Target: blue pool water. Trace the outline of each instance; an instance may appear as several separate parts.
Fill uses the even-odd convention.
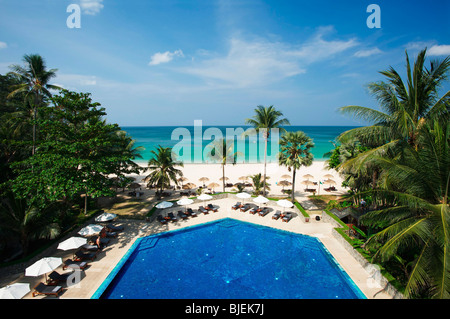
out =
[[[236,299],[251,298],[290,299],[294,298],[317,299],[352,299],[365,297],[317,238],[293,233],[227,218],[217,221],[141,238],[134,244],[129,253],[94,296],[109,299],[179,299]]]

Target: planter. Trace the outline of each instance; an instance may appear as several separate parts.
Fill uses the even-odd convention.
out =
[[[310,217],[305,217],[305,222],[309,222]]]

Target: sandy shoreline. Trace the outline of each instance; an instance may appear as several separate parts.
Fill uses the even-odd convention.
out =
[[[302,196],[311,195],[311,192],[305,192],[306,187],[302,182],[306,180],[305,175],[309,174],[314,177],[309,179],[310,181],[317,182],[317,185],[308,186],[308,188],[316,189],[318,194],[340,194],[347,191],[341,185],[343,180],[334,169],[326,169],[326,161],[313,161],[313,165],[306,167],[301,167],[301,169],[296,171],[296,175],[295,190],[296,196]],[[187,180],[183,184],[192,183],[199,187],[204,183],[198,180],[202,177],[206,177],[210,180],[204,184],[216,183],[220,185],[214,191],[222,191],[222,168],[221,164],[213,164],[209,163],[193,164],[190,163],[178,168],[182,171],[184,176]],[[229,178],[228,183],[236,183],[241,182],[240,177],[264,172],[264,163],[240,163],[233,165],[228,163],[225,167],[225,176]],[[281,195],[283,186],[277,185],[280,181],[285,180],[292,181],[292,172],[289,172],[287,167],[281,166],[276,163],[267,163],[266,173],[269,178],[268,182],[270,185],[269,195]],[[323,177],[328,174],[331,174],[335,183],[336,191],[330,192],[324,191],[324,188],[328,188],[330,184],[319,184],[329,178]],[[136,178],[136,182],[140,183],[144,186],[143,178],[149,174],[149,172],[145,172],[140,174],[131,174],[131,176]],[[148,163],[135,161],[142,167],[146,167]],[[286,174],[290,176],[289,180],[281,177]],[[250,179],[246,182],[251,182]],[[291,187],[284,187],[286,189]]]

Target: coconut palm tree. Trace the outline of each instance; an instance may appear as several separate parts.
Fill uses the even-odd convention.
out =
[[[374,123],[370,126],[353,129],[343,133],[338,139],[343,140],[356,137],[363,143],[381,146],[393,141],[405,141],[409,144],[417,147],[417,133],[423,123],[436,120],[448,121],[450,114],[450,90],[439,98],[438,91],[442,84],[447,79],[450,68],[450,56],[441,61],[431,61],[429,68],[425,68],[426,48],[418,54],[413,69],[406,51],[406,71],[407,77],[406,84],[397,71],[391,67],[387,70],[379,72],[387,78],[387,82],[382,81],[370,83],[367,88],[380,105],[381,111],[366,107],[352,105],[339,108],[342,113],[352,115],[357,118]]]
[[[158,197],[160,200],[162,192],[164,188],[170,186],[170,182],[172,181],[178,186],[178,178],[183,176],[182,171],[176,168],[177,165],[183,167],[183,162],[177,162],[175,154],[172,153],[172,149],[169,147],[163,147],[159,145],[157,149],[150,152],[154,155],[148,162],[148,167],[147,169],[152,171],[144,180],[150,185],[155,184],[159,190]]]
[[[241,152],[234,152],[234,143],[231,141],[227,141],[224,139],[217,139],[206,147],[209,151],[207,156],[211,159],[216,162],[220,162],[222,167],[222,172],[223,192],[225,192],[225,165],[228,163],[235,165],[237,160],[237,157],[241,155]]]
[[[254,127],[258,133],[262,130],[265,143],[264,162],[264,187],[263,194],[266,195],[266,168],[267,146],[268,139],[270,135],[270,130],[277,128],[281,130],[279,131],[285,132],[285,129],[281,126],[286,125],[290,125],[289,121],[285,118],[282,119],[283,113],[275,109],[273,105],[266,107],[259,104],[255,110],[255,115],[251,118],[245,120],[245,123],[250,125]]]
[[[32,105],[33,121],[33,139],[32,154],[34,154],[36,150],[36,122],[38,110],[43,104],[45,98],[51,97],[50,89],[62,89],[58,86],[49,84],[49,81],[56,76],[57,69],[52,69],[48,70],[44,59],[40,55],[34,54],[29,55],[24,55],[23,60],[25,66],[15,65],[10,66],[12,72],[9,73],[18,79],[21,83],[13,86],[13,91],[7,96],[10,98],[18,94],[22,94],[30,103]]]
[[[421,127],[426,123],[432,123],[436,121],[447,122],[450,116],[450,91],[439,97],[439,89],[447,78],[450,70],[450,56],[441,61],[431,61],[429,69],[425,67],[426,49],[423,49],[418,55],[413,67],[412,67],[406,51],[406,70],[407,78],[406,82],[402,79],[397,71],[391,67],[387,70],[380,73],[386,77],[387,81],[373,82],[368,85],[369,91],[379,103],[381,110],[371,109],[373,108],[352,105],[339,108],[342,113],[352,115],[356,118],[371,122],[372,125],[353,129],[343,133],[337,138],[342,144],[355,139],[361,142],[368,150],[342,164],[340,169],[351,169],[363,175],[373,174],[372,186],[376,188],[376,183],[380,170],[371,163],[373,156],[393,156],[401,152],[405,145],[410,145],[416,148],[420,148],[418,136]]]
[[[261,188],[266,187],[267,190],[270,190],[270,185],[263,177],[261,173],[257,173],[259,174],[251,175],[250,178],[252,181],[253,186],[254,190],[254,195],[259,195],[261,192]],[[266,178],[269,179],[269,177]]]
[[[289,171],[293,170],[292,183],[292,202],[296,201],[295,200],[295,186],[296,170],[300,169],[302,165],[303,166],[310,166],[313,161],[313,156],[310,150],[314,145],[311,138],[308,137],[305,133],[301,131],[295,132],[288,132],[282,135],[280,142],[279,164],[288,167]]]
[[[367,213],[359,219],[365,225],[382,229],[365,243],[369,247],[376,247],[381,244],[374,258],[383,262],[387,261],[397,256],[414,255],[412,268],[406,283],[405,296],[414,297],[450,298],[450,212],[448,202],[448,196],[450,180],[450,127],[449,123],[441,124],[437,120],[432,126],[427,123],[418,130],[417,143],[421,146],[418,150],[414,145],[407,145],[402,154],[394,158],[388,158],[379,156],[373,159],[383,169],[383,173],[380,177],[382,188],[369,192],[374,199],[384,203],[384,208]]]

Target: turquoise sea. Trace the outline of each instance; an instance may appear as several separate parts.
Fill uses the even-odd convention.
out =
[[[158,145],[165,147],[173,147],[174,151],[178,150],[177,155],[186,163],[184,159],[189,158],[194,162],[199,163],[208,161],[202,153],[207,145],[214,139],[219,139],[221,134],[225,137],[229,134],[236,132],[235,143],[235,149],[243,154],[244,157],[240,157],[240,161],[251,162],[263,162],[264,146],[264,140],[256,135],[251,138],[241,139],[239,132],[252,128],[249,126],[153,126],[130,126],[121,128],[136,140],[135,146],[142,146],[146,149],[141,152],[142,158],[137,160],[137,162],[148,161],[152,156],[151,151],[156,149]],[[296,131],[300,130],[306,133],[312,139],[315,145],[312,151],[315,160],[326,160],[325,154],[334,148],[332,143],[339,134],[356,127],[354,126],[288,126],[284,128],[288,131]],[[268,162],[276,161],[274,157],[271,157],[277,150],[276,138],[270,138],[268,148]]]

